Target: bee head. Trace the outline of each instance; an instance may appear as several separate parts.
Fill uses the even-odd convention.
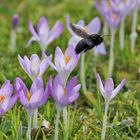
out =
[[[96,46],[97,45],[98,45],[102,43],[103,41],[103,37],[101,35],[97,34],[92,34],[91,36],[90,34],[90,38]]]

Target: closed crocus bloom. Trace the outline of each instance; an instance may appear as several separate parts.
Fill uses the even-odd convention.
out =
[[[38,77],[33,83],[29,91],[23,81],[19,78],[16,78],[15,81],[15,89],[18,95],[19,95],[19,99],[21,103],[25,108],[27,111],[32,112],[40,106],[44,104],[47,100],[50,94],[49,82],[48,81],[45,91],[43,85],[43,81],[41,77]]]
[[[27,46],[30,46],[31,45],[32,41],[36,41],[40,44],[41,50],[44,50],[45,51],[50,43],[60,36],[62,34],[64,26],[63,28],[63,25],[59,22],[61,21],[57,21],[51,30],[50,31],[47,19],[43,16],[44,17],[41,17],[39,22],[37,28],[34,28],[34,25],[33,27],[32,22],[29,22],[29,29],[32,35],[31,39],[28,42]]]
[[[26,55],[25,57],[24,55],[24,59],[19,56],[21,55],[18,55],[18,59],[20,64],[24,70],[32,80],[33,81],[39,76],[41,77],[48,67],[49,65],[47,61],[46,60],[46,59],[39,60],[41,59],[37,56],[39,55],[33,54],[32,54],[29,60]],[[51,60],[51,56],[49,56],[48,59]]]
[[[55,65],[53,64],[45,53],[44,51],[43,54],[44,57],[52,67],[53,68],[57,71],[63,81],[64,87],[66,84],[66,82],[70,74],[76,66],[78,62],[79,58],[79,57],[75,52],[74,47],[75,46],[71,44],[71,46],[70,44],[63,55],[63,53],[59,47],[56,48],[55,53]]]
[[[86,33],[89,33],[89,35],[91,34],[95,34],[99,33],[99,32],[101,28],[101,22],[99,18],[97,17],[94,18],[89,22],[87,26],[85,26],[84,20],[81,20],[76,24],[88,32]],[[72,36],[69,41],[69,44],[74,44],[75,47],[77,44],[82,38],[75,34],[72,30],[70,25],[70,21],[68,16],[67,15],[66,21],[67,27],[69,31]],[[95,47],[94,48],[94,54],[95,56],[99,54],[105,55],[106,53],[105,46],[104,48],[104,43],[101,43],[101,44]]]
[[[75,101],[79,97],[79,93],[78,93],[80,89],[80,84],[77,85],[77,81],[76,77],[73,77],[70,81],[69,79],[68,83],[64,89],[63,83],[59,75],[57,75],[54,80],[53,85],[51,87],[53,99],[54,99],[57,105],[57,107],[63,108],[68,105]]]
[[[18,26],[19,17],[16,13],[12,18],[12,27],[15,32]]]
[[[0,116],[4,113],[6,112],[13,107],[17,100],[18,96],[17,94],[12,95],[13,93],[13,86],[11,85],[9,80],[5,81],[5,82],[2,86],[0,90]]]
[[[97,80],[99,88],[100,91],[106,102],[107,100],[108,102],[114,98],[121,90],[125,84],[126,83],[126,79],[123,79],[119,85],[114,89],[114,83],[112,78],[108,78],[104,85],[104,87],[102,82],[100,76],[98,73],[97,78]]]
[[[16,78],[14,83],[15,85],[15,89],[17,94],[18,94],[20,102],[24,107],[26,110],[28,114],[28,126],[27,135],[27,139],[31,140],[31,129],[32,117],[37,108],[42,105],[46,102],[50,94],[50,88],[49,83],[51,82],[48,82],[45,91],[43,85],[43,81],[41,77],[38,77],[33,83],[29,91],[26,86],[20,78]]]

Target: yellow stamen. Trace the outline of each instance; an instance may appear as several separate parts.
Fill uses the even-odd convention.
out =
[[[3,102],[4,101],[6,97],[4,95],[0,95],[0,102]]]
[[[127,5],[128,1],[129,0],[124,0],[125,5]]]
[[[66,63],[68,63],[70,61],[70,57],[68,56],[67,51],[64,57]]]
[[[67,91],[68,90],[64,89],[64,93],[66,96]]]
[[[28,100],[30,100],[31,96],[31,94],[28,90],[26,95]]]
[[[118,15],[114,13],[113,12],[113,17],[116,22],[118,19]]]

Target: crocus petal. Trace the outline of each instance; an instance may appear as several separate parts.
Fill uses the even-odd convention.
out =
[[[71,28],[70,23],[70,19],[68,15],[66,18],[66,25],[71,35],[74,36],[75,34]]]
[[[34,107],[36,104],[37,102],[38,104],[41,100],[43,96],[44,89],[42,88],[38,90],[34,93],[32,95],[29,102],[30,102],[30,106]]]
[[[28,25],[29,29],[29,30],[31,33],[36,39],[37,40],[39,40],[39,37],[36,32],[32,24],[33,23],[29,21]]]
[[[69,80],[67,85],[66,88],[67,92],[71,91],[72,88],[73,90],[74,86],[76,86],[77,81],[77,77],[76,76],[74,77],[70,80]]]
[[[34,53],[31,57],[31,63],[30,67],[31,75],[33,79],[33,80],[36,79],[36,78],[39,74],[40,69],[39,65],[40,61],[39,57],[35,54]],[[33,78],[33,77],[34,77],[35,78]]]
[[[55,51],[55,65],[58,71],[61,72],[63,68],[64,68],[66,64],[65,63],[64,55],[60,48],[58,46]]]
[[[85,23],[84,24],[84,20],[80,20],[80,22],[79,20],[77,24],[80,26],[84,27]]]
[[[82,38],[76,35],[75,35],[71,37],[68,43],[70,46],[71,44],[74,45],[74,49],[78,43]]]
[[[44,16],[42,17],[41,18],[38,25],[37,29],[40,37],[43,38],[47,38],[49,32],[49,28],[48,23],[45,17]]]
[[[94,34],[99,32],[101,28],[101,22],[99,18],[97,17],[96,17],[87,25],[88,31],[91,33],[89,34]]]
[[[102,43],[96,47],[94,47],[94,55],[97,56],[99,54],[106,55],[106,50],[104,44],[105,43]]]
[[[67,64],[66,66],[66,70],[70,72],[75,68],[78,62],[78,54],[77,56],[76,54],[72,56],[70,60]]]
[[[49,64],[45,58],[44,58],[40,64],[40,72],[39,76],[42,76],[44,72],[45,72],[49,65]],[[52,55],[48,56],[49,60],[51,61],[52,57]]]
[[[23,92],[23,90],[19,92],[19,96],[20,102],[24,107],[28,107],[29,106],[29,102],[25,94],[27,94]]]
[[[30,63],[28,59],[28,61],[25,61],[29,64],[26,64],[24,60],[22,59],[20,55],[18,55],[18,59],[21,66],[27,74],[30,74],[30,67],[29,69],[30,65],[29,67]],[[28,66],[28,67],[27,68],[27,66]]]
[[[54,31],[56,32],[51,33],[51,35],[49,35],[49,37],[47,41],[47,44],[49,44],[54,40],[60,36],[64,29],[64,27],[61,23],[57,28],[58,29]]]
[[[111,99],[112,99],[118,94],[125,84],[126,83],[126,79],[123,79],[119,85],[112,91],[112,94]]]
[[[40,90],[38,89],[43,88],[43,81],[41,77],[38,77],[33,83],[30,89],[30,93],[33,94],[36,92],[38,91],[36,90]]]
[[[0,95],[3,95],[7,97],[11,96],[13,91],[13,86],[11,85],[9,80],[6,80],[2,86],[0,90]]]
[[[37,40],[33,35],[31,38],[27,43],[26,47],[29,47],[33,41],[37,41]]]
[[[100,91],[103,97],[105,98],[104,94],[104,90],[103,83],[102,82],[99,74],[97,74],[97,80]]]
[[[52,63],[48,56],[46,55],[44,51],[42,51],[42,56],[44,57],[51,67],[57,71],[57,70],[56,66]]]
[[[26,67],[28,74],[27,72],[28,76],[30,73],[30,65],[31,63],[27,56],[24,56],[24,67]],[[25,72],[26,72],[26,71],[25,70]]]
[[[8,110],[12,108],[15,104],[18,98],[18,94],[15,94],[11,97],[8,108],[6,109]]]
[[[114,83],[112,78],[109,78],[105,83],[105,88],[104,86],[105,92],[112,92],[114,88]]]
[[[4,111],[5,112],[6,112],[9,105],[10,99],[10,97],[7,97],[2,104],[1,107]]]

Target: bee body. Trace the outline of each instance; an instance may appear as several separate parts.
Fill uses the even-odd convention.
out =
[[[85,52],[91,49],[92,49],[92,48],[97,46],[103,42],[103,38],[99,35],[97,34],[94,34],[90,35],[86,38],[83,39],[79,41],[75,48],[76,53],[78,54],[82,52]]]
[[[103,40],[102,36],[97,34],[93,34],[89,35],[84,29],[85,28],[81,28],[80,26],[73,24],[71,24],[71,27],[74,32],[74,33],[83,38],[83,39],[79,41],[75,48],[75,50],[77,54],[88,51],[88,50],[92,49],[92,48],[97,46],[101,44],[103,41]]]

